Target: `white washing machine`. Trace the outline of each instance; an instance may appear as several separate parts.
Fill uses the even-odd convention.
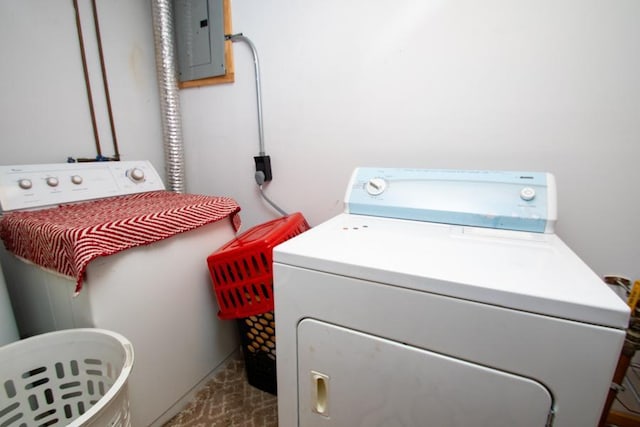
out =
[[[18,332],[13,313],[8,293],[6,287],[2,270],[0,266],[0,347],[4,345],[19,340]]]
[[[121,333],[133,343],[136,362],[128,382],[133,426],[162,425],[186,404],[209,377],[239,346],[235,324],[217,319],[217,308],[206,265],[207,256],[235,237],[236,228],[232,222],[239,208],[232,199],[192,195],[181,195],[165,191],[160,177],[149,162],[126,162],[8,166],[0,166],[0,201],[5,212],[0,229],[4,239],[44,241],[38,244],[28,241],[26,253],[36,246],[39,263],[48,253],[55,255],[44,260],[58,262],[65,253],[83,265],[90,258],[85,270],[73,268],[67,272],[39,266],[24,253],[19,257],[1,247],[0,255],[19,330],[23,337],[53,330],[82,327],[104,328]],[[103,215],[107,218],[98,219],[92,227],[81,224],[84,218]],[[41,223],[28,222],[38,215],[44,215]],[[32,239],[30,232],[49,229]],[[114,254],[94,258],[95,252]]]
[[[399,426],[584,427],[597,425],[624,339],[630,311],[625,304],[552,232],[556,216],[556,191],[553,175],[543,173],[362,168],[356,169],[347,188],[345,212],[274,248],[274,270],[279,420],[281,427],[300,426]]]

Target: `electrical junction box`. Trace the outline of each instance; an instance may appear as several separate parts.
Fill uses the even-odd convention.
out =
[[[178,64],[179,81],[183,82],[211,77],[221,76],[226,73],[225,54],[225,41],[223,11],[223,0],[174,0],[174,11],[176,47]]]

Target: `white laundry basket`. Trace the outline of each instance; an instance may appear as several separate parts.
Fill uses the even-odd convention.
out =
[[[100,329],[71,329],[34,336],[0,348],[0,426],[14,427],[77,426],[130,426],[127,381],[132,368],[134,357],[132,344],[125,338],[117,333]]]

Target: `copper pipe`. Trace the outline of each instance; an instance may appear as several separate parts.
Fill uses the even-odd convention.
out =
[[[103,82],[103,86],[105,94],[111,132],[114,151],[114,160],[120,160],[120,156],[119,151],[112,108],[110,96],[110,92],[108,82],[104,57],[102,41],[97,10],[97,5],[96,0],[92,0],[92,9],[96,35]]]
[[[76,26],[77,30],[83,69],[87,95],[91,118],[97,155],[102,158],[102,153],[100,143],[95,113],[93,98],[90,83],[85,48],[78,3],[78,0],[73,0],[74,9],[75,9]]]

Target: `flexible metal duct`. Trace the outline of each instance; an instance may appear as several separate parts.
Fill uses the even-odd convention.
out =
[[[163,132],[167,185],[170,190],[179,193],[185,193],[184,152],[184,145],[183,140],[175,57],[172,0],[152,0],[152,8],[155,48],[156,67],[159,89]]]

